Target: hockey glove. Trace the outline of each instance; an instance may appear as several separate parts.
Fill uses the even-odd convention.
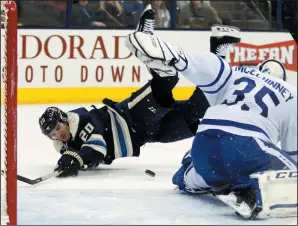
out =
[[[128,35],[126,39],[126,47],[135,54],[136,57],[140,60],[148,67],[152,69],[162,77],[171,76],[176,76],[178,71],[184,71],[187,67],[188,62],[184,53],[179,46],[175,46],[153,35],[146,34],[141,32],[135,32]]]
[[[84,163],[82,158],[78,153],[71,151],[67,150],[67,152],[66,150],[58,161],[58,164],[56,168],[55,167],[55,171],[63,171],[62,173],[57,176],[58,177],[66,177],[70,176],[74,177],[78,175],[78,171],[83,168]]]

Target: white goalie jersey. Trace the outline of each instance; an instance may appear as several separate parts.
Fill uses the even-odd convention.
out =
[[[281,148],[291,154],[297,155],[297,89],[284,81],[278,78],[265,74],[254,68],[242,67],[231,67],[226,61],[212,53],[185,54],[181,48],[171,44],[155,36],[145,34],[141,32],[135,32],[127,36],[126,42],[126,46],[136,54],[134,55],[150,68],[156,71],[161,77],[168,76],[175,76],[178,71],[182,73],[184,77],[191,81],[203,91],[211,107],[207,111],[203,119],[200,124],[198,131],[203,131],[209,129],[218,129],[238,135],[258,138],[276,145],[280,142]]]
[[[209,129],[220,129],[234,134],[259,138],[265,141],[276,144],[281,141],[281,148],[291,154],[297,154],[297,89],[289,84],[280,79],[262,73],[256,69],[252,68],[238,66],[232,67],[221,58],[211,53],[201,53],[199,54],[186,54],[188,64],[186,69],[182,73],[185,77],[196,85],[203,91],[211,106],[207,111],[199,127],[199,131],[203,131]]]

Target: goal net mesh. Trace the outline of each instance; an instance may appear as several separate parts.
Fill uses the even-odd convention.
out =
[[[17,97],[17,28],[17,8],[14,1],[1,1],[1,225],[10,224],[16,224],[16,177],[16,141]]]

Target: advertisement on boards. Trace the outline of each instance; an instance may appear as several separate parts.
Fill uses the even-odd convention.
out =
[[[99,102],[106,97],[119,101],[127,97],[134,91],[146,83],[151,77],[146,68],[124,45],[125,37],[132,30],[60,30],[44,29],[40,30],[26,29],[19,29],[18,34],[18,102],[22,104],[43,103],[66,103]],[[226,59],[232,66],[245,65],[254,66],[266,59],[276,59],[282,62],[285,66],[290,83],[296,86],[297,80],[297,46],[289,33],[242,32],[242,42],[228,50]],[[209,52],[209,39],[212,32],[206,31],[157,31],[156,34],[165,40],[179,45],[187,52]],[[177,99],[187,99],[194,90],[194,85],[181,76],[174,94]],[[2,55],[4,49],[1,45],[1,68],[4,64]],[[2,34],[1,41],[2,46],[4,36]]]

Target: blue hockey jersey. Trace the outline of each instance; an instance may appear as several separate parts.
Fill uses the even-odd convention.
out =
[[[80,108],[67,112],[70,130],[72,137],[70,141],[66,142],[55,140],[54,145],[55,149],[62,154],[67,150],[77,151],[83,159],[86,166],[91,167],[96,166],[100,163],[105,164],[111,164],[114,159],[124,157],[139,156],[139,148],[133,148],[132,141],[128,126],[124,118],[118,114],[115,110],[107,106],[98,109],[94,107],[93,109],[89,111],[85,108]]]

